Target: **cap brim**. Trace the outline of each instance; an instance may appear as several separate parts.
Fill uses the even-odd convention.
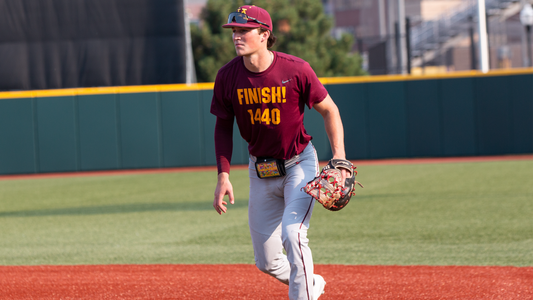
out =
[[[222,25],[223,28],[242,27],[245,28],[257,28],[262,27],[260,24],[253,22],[242,24],[244,23],[231,22],[233,23],[230,23]]]

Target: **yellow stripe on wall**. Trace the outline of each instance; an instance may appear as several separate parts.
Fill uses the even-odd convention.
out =
[[[505,76],[529,74],[533,74],[533,68],[514,68],[516,69],[494,70],[487,73],[483,73],[480,71],[475,70],[451,72],[447,73],[426,75],[390,75],[368,76],[346,77],[339,77],[319,78],[324,85],[331,84],[347,84],[356,83],[379,82],[404,81],[413,80],[431,80],[438,79],[457,78],[476,77],[499,76]]]
[[[57,89],[45,90],[16,91],[4,92],[0,92],[0,99],[28,98],[41,97],[57,97],[66,96],[87,95],[110,94],[142,93],[179,91],[202,90],[208,90],[213,89],[215,83],[199,83],[195,84],[179,84],[157,85],[129,86],[104,87],[84,88]]]
[[[111,94],[142,93],[161,92],[208,90],[213,89],[215,83],[197,83],[195,84],[179,84],[157,85],[127,86],[105,87],[83,88],[58,89],[44,90],[16,91],[0,92],[0,99],[30,98],[43,97],[54,97],[84,95]],[[368,76],[339,77],[318,78],[324,85],[333,84],[345,84],[375,82],[403,81],[412,80],[424,80],[471,77],[500,76],[504,76],[528,74],[533,74],[533,68],[514,68],[516,69],[497,70],[493,70],[487,73],[483,73],[480,71],[460,71],[441,74],[423,75],[390,75]]]

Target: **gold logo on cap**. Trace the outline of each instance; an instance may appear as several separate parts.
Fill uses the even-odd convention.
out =
[[[244,14],[246,14],[247,9],[245,8],[239,8],[238,12],[240,12]]]

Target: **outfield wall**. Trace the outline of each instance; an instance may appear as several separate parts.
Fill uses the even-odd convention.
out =
[[[213,84],[139,86],[68,89],[0,93],[0,174],[12,174],[196,166],[215,165],[213,132],[215,117],[209,113]],[[347,159],[360,159],[491,155],[533,153],[533,69],[520,69],[511,71],[494,71],[484,75],[478,72],[455,73],[437,76],[386,76],[335,78],[320,78],[340,108],[345,128]],[[307,111],[305,122],[321,160],[329,160],[331,153],[322,118],[315,110]],[[232,164],[247,164],[247,148],[234,125],[234,150]]]

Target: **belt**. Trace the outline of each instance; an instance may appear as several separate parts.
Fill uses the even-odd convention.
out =
[[[287,169],[292,167],[295,166],[300,159],[300,154],[304,152],[307,147],[306,145],[306,148],[299,154],[295,155],[289,159],[287,160],[285,160],[285,168]],[[250,154],[250,158],[254,163],[257,161],[257,157]],[[312,143],[310,141],[308,145]]]

